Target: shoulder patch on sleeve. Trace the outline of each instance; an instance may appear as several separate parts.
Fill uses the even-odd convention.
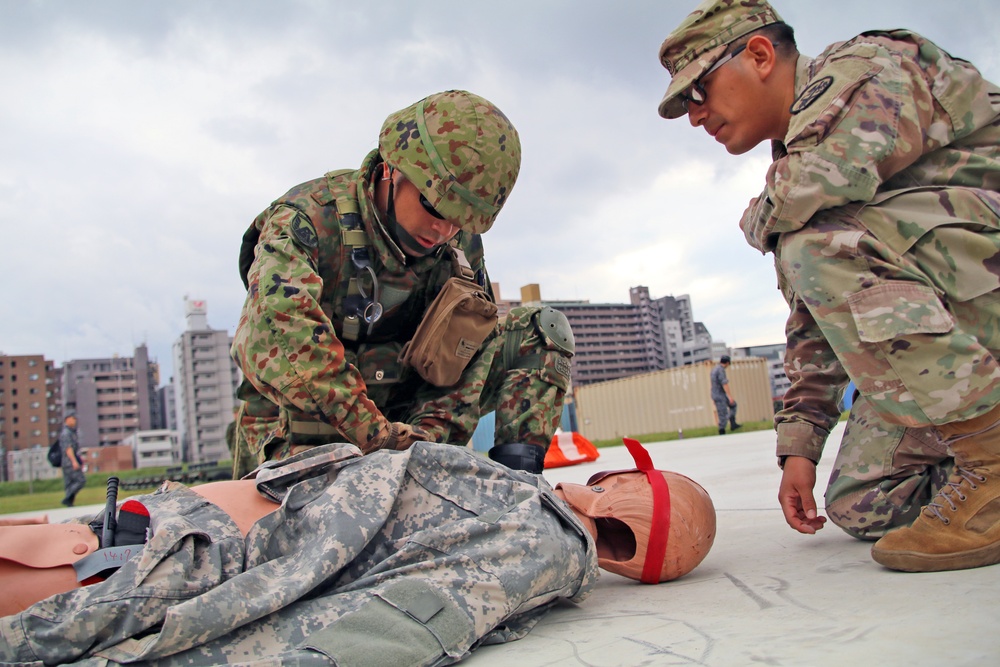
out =
[[[796,144],[801,148],[803,140],[815,144],[823,141],[849,112],[852,106],[852,100],[863,86],[883,70],[883,66],[868,59],[846,57],[832,62],[820,72],[816,78],[808,83],[790,107],[791,118],[785,141],[786,145]]]
[[[833,83],[833,76],[825,76],[815,81],[811,82],[792,104],[789,111],[793,114],[797,114],[811,106],[815,102],[830,88]]]
[[[297,242],[306,248],[313,249],[318,246],[318,238],[312,223],[303,213],[299,212],[294,216],[291,225],[291,231]]]

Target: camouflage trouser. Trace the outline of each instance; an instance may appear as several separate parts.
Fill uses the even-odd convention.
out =
[[[940,442],[934,427],[910,428],[888,423],[879,416],[865,397],[859,396],[854,402],[826,492],[826,512],[831,521],[853,536],[862,539],[877,539],[893,528],[909,525],[916,519],[921,509],[943,486],[952,469],[953,461],[946,446]]]
[[[372,397],[390,420],[408,423],[422,428],[430,441],[462,445],[468,443],[482,415],[496,410],[495,444],[518,442],[537,445],[547,449],[561,418],[563,401],[569,384],[571,353],[562,349],[545,334],[539,322],[540,307],[519,307],[512,310],[472,360],[455,387],[442,389],[423,382],[400,383],[401,387],[412,387],[412,394],[400,397],[397,389],[390,409]],[[278,407],[253,391],[241,406],[234,460],[234,477],[239,478],[267,459],[281,460],[318,444],[345,440],[344,436],[312,437],[292,442],[274,436],[275,431],[291,432],[287,425],[277,430],[278,421],[289,418]]]
[[[852,380],[882,418],[898,425],[919,427],[971,419],[1000,403],[1000,370],[994,353],[1000,350],[1000,235],[995,214],[968,206],[957,212],[944,208],[940,192],[907,193],[855,212],[838,209],[819,213],[800,231],[783,234],[776,252],[779,272],[786,285],[805,303],[822,334]],[[868,230],[877,229],[883,241]]]

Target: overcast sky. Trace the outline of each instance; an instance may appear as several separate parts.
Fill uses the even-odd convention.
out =
[[[647,285],[653,297],[690,294],[696,319],[704,322],[715,339],[734,346],[782,342],[787,309],[777,290],[771,260],[747,246],[736,224],[748,200],[760,191],[769,159],[766,145],[737,158],[684,120],[664,121],[655,110],[669,80],[656,55],[663,39],[697,3],[672,0],[508,0],[504,2],[181,0],[164,1],[0,0],[0,267],[7,284],[0,302],[0,354],[40,354],[55,361],[131,354],[144,341],[168,380],[172,345],[184,328],[184,297],[206,300],[210,326],[234,332],[245,295],[236,267],[241,235],[255,216],[290,187],[334,169],[355,168],[374,146],[384,117],[428,94],[451,88],[466,88],[495,102],[518,127],[523,147],[522,172],[508,204],[485,239],[488,271],[506,297],[519,299],[521,285],[539,283],[543,299],[627,303],[631,286]],[[1000,82],[1000,6],[995,1],[843,0],[836,3],[784,0],[775,7],[796,29],[800,50],[810,55],[866,29],[907,27],[922,33]]]

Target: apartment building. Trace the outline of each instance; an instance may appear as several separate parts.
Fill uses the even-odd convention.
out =
[[[230,454],[225,437],[226,428],[233,419],[237,404],[235,393],[243,376],[230,355],[232,339],[225,330],[215,330],[209,327],[207,319],[207,303],[203,300],[185,300],[186,329],[173,345],[174,360],[173,393],[175,404],[176,429],[180,434],[180,451],[176,460],[191,463],[215,462],[230,459]]]
[[[180,452],[179,435],[176,431],[167,429],[159,429],[148,431],[137,431],[127,438],[123,443],[130,446],[134,460],[135,468],[139,469],[155,467],[168,467],[176,465],[180,462],[175,453]]]
[[[47,450],[49,443],[57,437],[61,424],[61,374],[52,361],[47,360],[41,355],[0,355],[0,481],[19,479],[39,479],[58,475],[58,471],[49,467],[40,451]]]
[[[116,446],[136,431],[160,428],[156,388],[159,383],[159,364],[149,359],[147,347],[143,344],[135,348],[134,356],[71,360],[62,365],[63,406],[76,412],[78,437],[82,448]]]
[[[651,298],[648,287],[638,286],[630,288],[630,303],[609,303],[595,304],[588,301],[543,301],[538,284],[522,286],[522,303],[547,305],[565,314],[573,330],[577,349],[572,362],[572,383],[579,386],[685,365],[689,365],[713,359],[713,349],[716,345],[704,324],[693,320],[690,296]],[[509,307],[520,303],[504,302]]]

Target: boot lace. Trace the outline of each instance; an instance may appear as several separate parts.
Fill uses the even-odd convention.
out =
[[[945,503],[949,506],[952,512],[957,511],[958,507],[955,501],[962,502],[968,498],[961,488],[963,483],[967,483],[970,491],[978,489],[978,483],[986,482],[986,477],[976,473],[974,469],[964,468],[956,466],[950,479],[929,504],[925,508],[934,515],[946,525],[950,525],[950,519],[944,515]]]

